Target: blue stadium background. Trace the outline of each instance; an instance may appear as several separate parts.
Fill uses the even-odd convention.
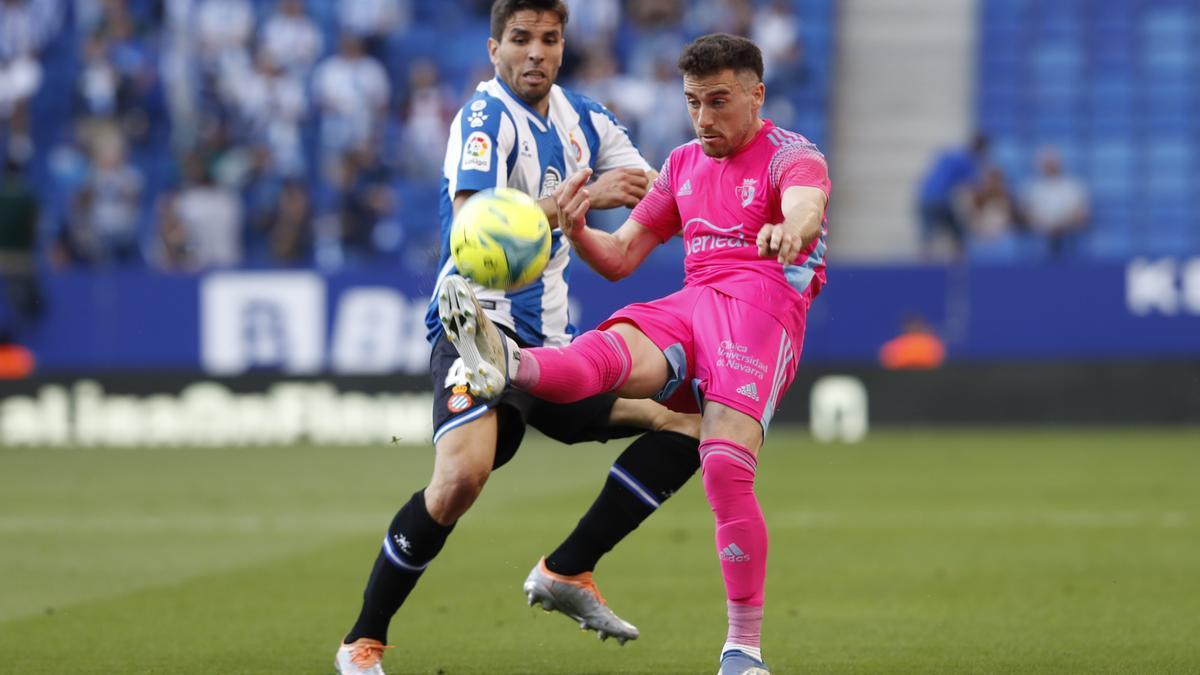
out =
[[[1060,149],[1069,168],[1085,179],[1093,195],[1091,230],[1080,254],[1086,258],[1125,260],[1132,254],[1168,255],[1195,252],[1200,245],[1195,186],[1200,173],[1196,152],[1200,129],[1196,114],[1200,99],[1196,76],[1200,65],[1197,37],[1200,29],[1200,7],[1195,2],[1171,0],[1063,1],[986,0],[982,6],[979,52],[977,112],[980,128],[995,137],[994,159],[1014,178],[1028,172],[1028,159],[1039,145],[1052,144]]]
[[[437,228],[437,206],[439,162],[419,176],[400,160],[413,140],[407,136],[406,116],[413,92],[407,77],[414,62],[432,62],[438,74],[437,85],[457,106],[481,77],[491,77],[485,45],[489,32],[486,1],[427,2],[406,0],[398,28],[378,38],[377,54],[391,85],[387,118],[379,124],[384,181],[395,193],[398,205],[390,217],[401,219],[408,243],[429,245],[424,235]],[[129,39],[108,38],[107,51],[123,78],[150,80],[139,84],[126,106],[145,114],[147,129],[127,141],[131,163],[147,181],[141,197],[138,239],[145,260],[154,246],[157,200],[182,183],[182,155],[198,146],[217,156],[246,150],[265,141],[228,100],[222,100],[204,80],[199,62],[191,64],[198,127],[209,123],[219,130],[187,130],[200,138],[181,147],[179,121],[171,116],[163,60],[172,37],[161,1],[128,0],[115,4],[126,8],[135,28]],[[29,172],[43,207],[43,247],[68,217],[67,207],[88,172],[86,141],[77,131],[77,123],[90,116],[77,100],[89,35],[105,32],[103,15],[91,26],[83,26],[75,4],[58,0],[28,0],[27,5],[50,7],[45,45],[36,54],[43,68],[43,85],[30,101],[33,154]],[[798,28],[806,49],[801,66],[812,75],[798,81],[784,81],[771,95],[788,102],[785,123],[805,131],[813,140],[824,142],[832,54],[833,0],[799,0],[787,4],[806,18]],[[660,58],[672,63],[679,45],[727,17],[724,11],[709,17],[681,9],[673,17],[691,16],[691,26],[661,25],[663,18],[645,25],[623,20],[602,47],[617,58],[620,71],[644,79],[643,68],[630,59]],[[300,124],[305,168],[297,175],[314,194],[316,215],[337,211],[341,195],[320,169],[320,112],[314,100],[311,68],[298,76],[310,96]],[[341,33],[337,0],[305,0],[303,6],[323,37],[322,59],[335,53]],[[243,266],[269,267],[281,264],[263,253],[251,230],[246,230]],[[259,32],[278,4],[276,0],[244,0],[254,11],[256,31],[246,46],[252,52]],[[562,83],[572,87],[587,56],[574,49],[569,53]],[[252,179],[236,177],[226,180],[241,193],[249,212],[257,187]],[[379,241],[370,248],[382,258],[399,257],[403,246]],[[685,140],[686,120],[679,121],[673,140]],[[333,270],[343,266],[335,255],[320,266]],[[122,118],[121,109],[92,116]],[[316,264],[312,250],[297,263]]]
[[[395,6],[387,22],[353,27],[335,0],[299,1],[321,38],[317,60],[274,75],[296,81],[305,101],[295,117],[299,153],[286,164],[267,134],[275,109],[246,105],[248,88],[223,82],[228,71],[257,74],[254,52],[265,41],[264,28],[282,4],[272,0],[195,0],[191,12],[207,3],[249,6],[251,13],[241,61],[205,56],[195,16],[172,14],[190,3],[21,0],[0,11],[0,61],[11,65],[23,53],[41,66],[41,83],[27,103],[25,128],[11,111],[0,126],[5,152],[26,162],[25,173],[41,207],[35,258],[43,309],[36,318],[5,308],[6,331],[34,352],[41,374],[129,371],[235,373],[261,369],[294,373],[419,371],[419,331],[410,329],[429,295],[436,252],[437,184],[446,123],[477,80],[491,76],[486,58],[487,2],[373,1],[360,6]],[[807,363],[871,362],[908,316],[924,316],[945,342],[951,361],[1195,358],[1200,352],[1200,229],[1195,203],[1197,127],[1200,3],[1190,1],[982,0],[976,13],[974,126],[993,141],[983,164],[998,169],[1014,187],[1032,178],[1033,157],[1053,145],[1090,194],[1089,222],[1057,259],[1040,233],[1016,225],[988,239],[968,237],[963,258],[859,260],[852,248],[831,250],[831,286],[812,311],[804,355]],[[653,164],[690,133],[677,90],[673,60],[686,40],[713,29],[745,33],[773,45],[767,116],[816,140],[828,154],[836,182],[830,229],[838,229],[838,205],[858,197],[837,191],[839,147],[835,143],[838,6],[833,0],[576,3],[562,81],[611,104]],[[385,73],[389,91],[365,143],[329,143],[315,73],[349,35],[357,35]],[[584,270],[577,273],[576,318],[588,328],[625,300],[656,296],[680,283],[680,251],[663,250],[616,295]],[[77,239],[92,226],[100,150],[115,145],[139,179],[128,242],[118,235]],[[233,258],[190,259],[183,194],[194,187],[217,192],[238,208]],[[243,357],[212,364],[213,334],[240,334]],[[307,300],[279,300],[297,278],[311,280],[321,291]],[[113,93],[90,79],[107,62]],[[312,336],[301,349],[290,331],[302,321]],[[252,289],[215,297],[205,289],[239,284]],[[337,346],[360,342],[360,355],[340,358]],[[304,321],[291,316],[290,302],[307,307]],[[354,304],[374,288],[379,305]],[[922,175],[908,176],[915,200]]]

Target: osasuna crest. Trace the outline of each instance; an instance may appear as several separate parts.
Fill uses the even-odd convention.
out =
[[[740,199],[742,207],[746,207],[753,201],[756,191],[757,179],[744,179],[742,185],[735,188],[736,195]]]

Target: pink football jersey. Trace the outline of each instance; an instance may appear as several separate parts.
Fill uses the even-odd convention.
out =
[[[828,195],[831,188],[825,159],[815,145],[803,136],[777,127],[769,120],[764,120],[764,126],[750,143],[732,155],[718,160],[705,155],[698,140],[678,147],[670,155],[652,189],[632,213],[631,218],[657,234],[664,243],[682,229],[686,254],[685,286],[706,285],[771,312],[791,326],[803,321],[803,314],[824,285],[827,227],[823,220],[820,236],[789,265],[781,265],[774,257],[760,258],[757,249],[757,234],[764,225],[782,223],[781,198],[784,190],[792,186],[817,187]]]

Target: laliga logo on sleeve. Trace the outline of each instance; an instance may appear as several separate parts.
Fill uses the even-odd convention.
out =
[[[735,193],[740,200],[743,208],[748,206],[752,201],[756,192],[756,179],[744,179],[743,184],[735,189]]]
[[[461,165],[462,170],[491,171],[491,139],[487,134],[477,131],[470,134],[465,141]]]

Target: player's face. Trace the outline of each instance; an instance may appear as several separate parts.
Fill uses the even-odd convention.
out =
[[[728,156],[751,140],[761,125],[758,115],[765,95],[765,87],[754,75],[726,69],[712,75],[697,77],[684,75],[684,92],[694,129],[706,155],[717,158]]]
[[[509,18],[500,43],[490,37],[488,43],[489,55],[498,75],[521,99],[545,113],[539,106],[546,98],[555,80],[563,59],[563,45],[562,26],[557,14],[549,11],[521,10]]]

